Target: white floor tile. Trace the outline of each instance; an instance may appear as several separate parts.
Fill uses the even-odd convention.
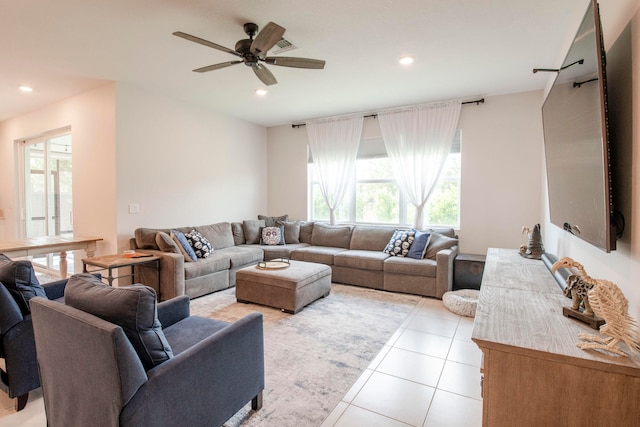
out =
[[[436,390],[424,427],[480,427],[482,424],[482,401],[440,390]]]
[[[333,425],[336,427],[406,427],[409,425],[393,419],[392,419],[368,410],[353,406],[349,406],[342,415],[338,421]]]
[[[480,376],[480,369],[477,367],[450,361],[446,361],[438,386],[438,389],[477,399],[481,399]]]
[[[482,352],[474,342],[470,341],[454,339],[448,356],[448,360],[474,366],[480,368],[481,366]]]
[[[409,329],[405,329],[395,344],[394,347],[416,352],[444,359],[446,359],[452,343],[452,338],[422,332]]]
[[[375,372],[357,395],[352,404],[361,408],[370,410],[393,419],[415,426],[421,425],[424,421],[434,392],[434,388],[381,373]]]
[[[407,326],[407,329],[409,329],[441,336],[452,337],[455,335],[458,324],[458,319],[453,320],[438,318],[440,317],[432,317],[419,315],[414,317]]]
[[[392,348],[378,367],[377,372],[380,372],[436,388],[446,360],[397,348]]]

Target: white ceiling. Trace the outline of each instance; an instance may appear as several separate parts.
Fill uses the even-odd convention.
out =
[[[373,112],[385,108],[458,98],[469,100],[484,96],[543,89],[550,79],[549,73],[531,73],[534,67],[558,67],[587,7],[588,0],[191,0],[120,0],[98,1],[76,0],[8,0],[0,1],[0,122],[113,80],[128,83],[265,126],[293,123],[308,119],[355,112]],[[194,68],[237,59],[233,56],[171,35],[179,30],[233,49],[236,41],[246,37],[241,26],[246,22],[255,22],[261,27],[271,20],[286,28],[285,36],[300,47],[282,55],[326,59],[325,70],[308,70],[268,66],[279,82],[261,99],[253,92],[262,85],[250,69],[242,64],[206,73],[193,73]],[[411,67],[401,67],[396,60],[406,53],[416,57]],[[16,90],[21,83],[35,88],[29,95]]]

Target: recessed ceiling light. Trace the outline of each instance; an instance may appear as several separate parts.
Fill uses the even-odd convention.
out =
[[[413,63],[414,62],[414,58],[410,56],[405,56],[401,58],[400,58],[399,62],[403,65],[409,65]]]
[[[19,90],[23,91],[24,92],[31,92],[34,90],[31,87],[23,85],[19,85],[21,86],[18,86]]]
[[[269,92],[265,89],[256,89],[255,93],[259,96],[264,96]]]

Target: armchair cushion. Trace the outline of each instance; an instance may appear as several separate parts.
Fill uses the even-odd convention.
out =
[[[25,260],[13,261],[4,254],[0,254],[0,280],[6,287],[16,301],[23,315],[30,314],[29,301],[32,298],[38,296],[46,298],[46,294],[44,290],[40,285],[31,262]]]
[[[151,288],[138,284],[115,288],[106,285],[93,275],[87,274],[73,275],[69,280],[65,290],[65,301],[67,305],[86,312],[122,327],[146,370],[150,369],[173,357],[173,352],[162,330],[161,322],[158,320],[155,291]]]

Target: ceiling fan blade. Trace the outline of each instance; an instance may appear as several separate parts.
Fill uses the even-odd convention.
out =
[[[216,64],[195,69],[192,71],[201,73],[216,70],[230,66],[238,64],[243,63],[243,61],[230,61],[228,62],[227,62]]]
[[[256,76],[267,86],[272,85],[277,83],[277,81],[273,74],[264,66],[262,64],[256,63],[257,64],[252,64],[252,68]]]
[[[236,56],[242,56],[241,54],[235,51],[225,47],[217,44],[195,36],[179,31],[173,33],[173,35],[177,36],[196,43],[222,51],[228,53],[232,54]]]
[[[250,49],[253,54],[257,56],[261,54],[265,54],[281,39],[285,32],[286,29],[270,21],[258,34],[252,43]]]
[[[323,69],[325,65],[325,60],[320,60],[307,58],[289,57],[268,57],[263,60],[266,62],[273,65],[289,67],[297,68],[314,69]]]

